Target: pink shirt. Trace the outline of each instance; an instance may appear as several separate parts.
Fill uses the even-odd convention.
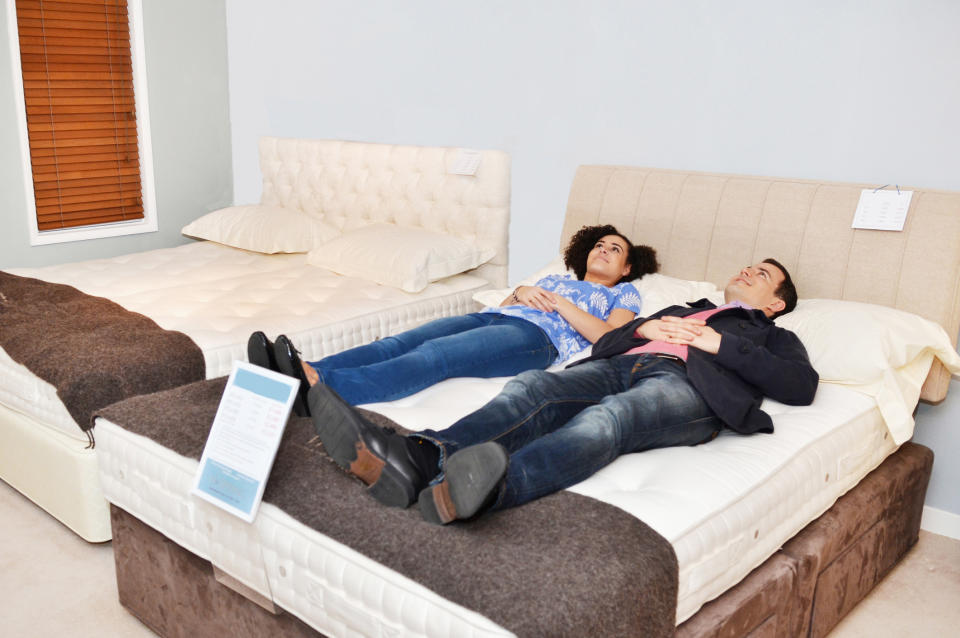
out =
[[[623,354],[634,354],[657,353],[672,355],[686,361],[688,354],[688,346],[683,344],[676,344],[670,343],[660,340],[651,340],[646,344],[631,349]],[[733,307],[748,307],[738,301],[735,301],[716,308],[705,310],[688,316],[687,318],[707,320],[711,316],[722,310]]]

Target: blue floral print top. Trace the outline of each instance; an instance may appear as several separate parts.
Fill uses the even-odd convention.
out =
[[[572,274],[553,274],[540,279],[535,285],[564,297],[581,309],[605,321],[613,309],[622,308],[639,314],[642,304],[641,296],[632,283],[621,283],[611,287],[576,279]],[[546,333],[560,355],[555,362],[568,359],[589,346],[590,342],[576,331],[559,313],[553,312],[548,313],[523,305],[509,305],[511,306],[485,308],[482,312],[494,312],[521,318],[534,323]]]

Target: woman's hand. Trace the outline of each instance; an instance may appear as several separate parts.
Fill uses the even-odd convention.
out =
[[[562,298],[538,286],[518,286],[512,295],[506,299],[501,305],[513,305],[520,304],[546,312],[554,312],[556,309],[557,300]]]

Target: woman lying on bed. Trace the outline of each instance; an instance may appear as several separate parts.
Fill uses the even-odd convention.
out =
[[[627,323],[640,311],[641,297],[630,281],[657,270],[656,252],[646,245],[635,246],[611,225],[584,227],[573,236],[564,251],[564,264],[577,275],[548,275],[532,286],[520,286],[496,308],[484,308],[481,312],[438,319],[411,330],[308,363],[302,363],[294,346],[285,335],[280,335],[274,345],[261,331],[253,333],[248,342],[248,361],[300,379],[302,388],[293,408],[298,415],[307,416],[306,392],[312,385],[322,381],[352,405],[393,400],[410,395],[447,378],[512,376],[526,370],[546,368],[555,362],[568,359],[611,330]]]

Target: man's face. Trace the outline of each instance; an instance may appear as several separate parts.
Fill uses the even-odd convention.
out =
[[[769,317],[785,307],[785,303],[773,294],[785,277],[782,271],[773,264],[763,262],[754,265],[745,267],[729,281],[724,292],[726,302],[739,301],[761,310]]]

